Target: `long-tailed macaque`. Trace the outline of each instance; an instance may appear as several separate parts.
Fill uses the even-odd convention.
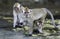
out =
[[[49,10],[45,8],[35,9],[24,8],[24,7],[20,5],[22,4],[16,3],[15,3],[13,7],[13,12],[14,20],[13,27],[15,27],[17,23],[17,21],[20,23],[24,23],[24,25],[26,25],[30,27],[28,31],[30,35],[31,33],[32,35],[33,27],[34,29],[33,25],[34,27],[33,23],[34,24],[33,22],[36,20],[40,19],[42,20],[35,22],[38,24],[36,26],[40,27],[38,29],[41,34],[42,32],[42,26],[44,26],[44,22],[47,14],[49,14],[51,17],[53,25],[56,27],[54,20],[54,18],[52,14]],[[18,16],[18,17],[17,18],[17,16]]]
[[[44,8],[39,8],[41,9],[31,9],[31,12],[28,13],[30,13],[28,19],[27,17],[28,23],[26,24],[30,24],[27,26],[30,26],[29,33],[30,34],[32,34],[33,29],[34,27],[33,28],[34,24],[33,26],[34,23],[33,23],[36,19],[37,21],[36,22],[37,25],[35,26],[39,28],[37,28],[41,34],[42,32],[43,34],[42,28],[44,25],[45,19],[47,14],[49,14],[50,15],[52,20],[52,24],[56,27],[54,20],[54,18],[52,14],[48,9]],[[38,21],[39,18],[41,20]],[[28,10],[29,10],[29,9],[28,8]]]
[[[20,24],[20,26],[23,25],[24,17],[23,13],[24,9],[24,7],[19,3],[15,3],[13,7],[13,27],[16,27],[16,25]]]

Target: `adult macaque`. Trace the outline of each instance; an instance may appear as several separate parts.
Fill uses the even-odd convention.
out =
[[[28,19],[27,17],[28,23],[26,24],[30,24],[27,26],[30,26],[29,33],[30,34],[32,34],[32,31],[34,27],[33,28],[34,24],[33,26],[34,23],[32,23],[36,20],[37,20],[36,23],[37,25],[36,26],[40,27],[36,29],[38,29],[40,33],[43,33],[42,28],[44,26],[44,22],[47,14],[49,14],[50,15],[52,20],[52,24],[56,27],[54,20],[54,18],[52,14],[48,9],[44,8],[39,8],[41,9],[31,9],[31,12],[28,13],[30,13]],[[37,10],[37,11],[36,12],[36,10]],[[38,22],[38,20],[39,20],[39,21]]]
[[[15,29],[16,25],[20,24],[20,26],[23,25],[24,18],[23,15],[24,7],[19,3],[15,3],[13,7],[13,26]]]

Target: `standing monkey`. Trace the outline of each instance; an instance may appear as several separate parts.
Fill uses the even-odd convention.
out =
[[[13,26],[15,29],[16,25],[20,24],[20,26],[23,25],[24,18],[23,20],[24,17],[23,16],[24,7],[20,5],[22,4],[19,3],[15,3],[13,7]]]
[[[56,26],[54,20],[54,18],[52,14],[48,9],[44,8],[41,8],[39,9],[34,10],[36,9],[30,9],[33,11],[31,11],[28,19],[30,24],[29,27],[30,25],[29,33],[32,34],[32,33],[31,29],[32,31],[35,26],[34,27],[33,26],[34,23],[32,23],[36,20],[35,24],[36,23],[37,24],[36,27],[39,27],[37,28],[41,34],[42,32],[43,34],[42,28],[44,25],[45,19],[48,13],[50,15],[52,20],[52,24],[53,24],[55,28]],[[36,10],[37,10],[37,11],[36,12]],[[38,20],[39,20],[39,21],[38,22]]]

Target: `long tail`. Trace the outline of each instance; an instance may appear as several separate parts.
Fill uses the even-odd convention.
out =
[[[47,12],[51,17],[53,25],[56,27],[54,20],[53,14],[51,12],[51,10],[50,12],[47,8],[46,10]]]

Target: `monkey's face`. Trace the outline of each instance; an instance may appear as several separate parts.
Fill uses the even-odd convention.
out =
[[[35,20],[34,22],[36,25],[37,26],[42,26],[42,21],[39,20]]]
[[[25,13],[29,13],[29,8],[25,7],[25,11],[24,9]]]
[[[14,8],[16,12],[20,10],[19,9],[18,7],[14,7]]]

